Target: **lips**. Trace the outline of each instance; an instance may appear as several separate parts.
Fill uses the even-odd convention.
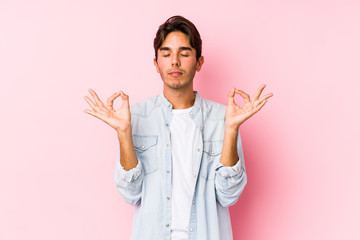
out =
[[[168,74],[172,75],[170,76],[177,77],[182,75],[182,72],[178,71],[173,71]]]
[[[183,73],[177,72],[173,72],[169,74],[172,76],[179,76]]]

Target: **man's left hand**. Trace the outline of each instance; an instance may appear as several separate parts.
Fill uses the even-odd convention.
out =
[[[226,127],[237,131],[240,125],[245,121],[256,113],[264,106],[268,99],[274,95],[271,93],[265,95],[260,98],[261,93],[266,86],[264,83],[257,91],[251,100],[249,95],[241,90],[234,88],[229,92],[228,97],[228,103],[225,116],[225,125]],[[235,98],[235,94],[239,94],[244,100],[245,104],[241,107],[235,103],[234,96]]]

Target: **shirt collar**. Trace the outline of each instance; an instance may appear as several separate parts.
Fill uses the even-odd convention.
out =
[[[194,91],[195,95],[195,100],[191,114],[194,115],[199,111],[201,104],[202,98],[198,92],[196,91]],[[173,106],[167,99],[162,92],[160,95],[160,98],[162,103],[167,109],[172,110]]]

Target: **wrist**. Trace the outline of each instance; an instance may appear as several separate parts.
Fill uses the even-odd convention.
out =
[[[239,124],[234,121],[227,121],[227,118],[225,121],[225,130],[227,130],[229,132],[237,132],[240,126],[240,124]]]
[[[225,118],[225,129],[228,129],[230,131],[238,131],[238,130],[240,126],[244,121],[242,119],[240,123],[239,120],[233,119],[231,119]]]
[[[132,138],[132,131],[131,124],[129,127],[118,129],[120,128],[116,129],[115,129],[117,133],[119,139],[124,138],[128,138],[130,135]]]
[[[237,135],[239,127],[240,126],[225,126],[225,131],[227,134],[236,135]]]

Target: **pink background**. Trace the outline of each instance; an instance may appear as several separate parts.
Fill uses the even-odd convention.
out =
[[[35,0],[1,0],[0,5],[0,161],[0,240],[29,239],[45,240],[80,239],[129,239],[133,208],[122,200],[115,187],[113,177],[118,150],[115,131],[102,122],[82,112],[87,105],[83,98],[89,87],[95,89],[103,99],[121,89],[128,93],[132,104],[162,91],[162,82],[154,67],[152,42],[158,26],[170,16],[179,14],[191,19],[202,33],[205,64],[195,80],[195,86],[202,96],[224,103],[232,85],[252,94],[263,83],[267,84],[266,92],[273,92],[274,96],[259,113],[241,127],[245,158],[248,175],[248,184],[237,204],[231,210],[235,240],[360,239],[359,221],[360,211],[359,97],[360,83],[360,1],[285,0],[219,1],[178,1],[160,0],[139,2],[135,1]]]

